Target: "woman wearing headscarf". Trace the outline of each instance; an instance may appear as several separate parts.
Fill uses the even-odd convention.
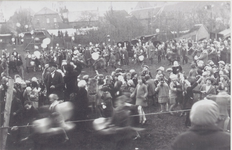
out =
[[[222,131],[216,124],[217,121],[219,117],[219,109],[217,103],[211,100],[203,100],[196,102],[192,107],[190,113],[190,118],[192,125],[192,127],[187,131],[183,133],[176,137],[176,138],[172,144],[171,147],[172,150],[230,150],[230,134]]]

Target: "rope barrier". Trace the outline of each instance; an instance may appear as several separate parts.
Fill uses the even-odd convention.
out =
[[[146,116],[154,115],[167,114],[171,113],[186,112],[191,110],[189,109],[185,109],[187,110],[179,110],[173,111],[161,112],[151,113],[143,114]],[[96,119],[85,119],[87,120],[83,120],[69,121],[70,122],[76,123],[85,122],[93,121]],[[15,127],[22,128],[31,127],[34,125],[24,125],[20,126],[13,126]],[[11,128],[13,127],[0,127],[0,129],[4,129]],[[129,117],[133,117],[140,116],[139,114],[137,115],[132,115]]]

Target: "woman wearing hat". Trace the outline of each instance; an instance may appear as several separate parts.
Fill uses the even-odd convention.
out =
[[[140,75],[138,78],[138,83],[135,90],[134,91],[131,95],[131,98],[135,97],[136,99],[135,105],[140,105],[138,106],[146,107],[148,106],[147,101],[147,96],[148,92],[147,90],[147,86],[143,83],[142,78]]]
[[[214,101],[210,100],[203,100],[196,102],[192,107],[190,113],[190,118],[192,125],[192,127],[187,131],[177,136],[171,146],[171,150],[230,150],[230,134],[222,131],[216,124],[219,117],[219,111],[218,106]]]

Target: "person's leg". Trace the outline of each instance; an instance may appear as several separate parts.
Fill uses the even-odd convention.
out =
[[[165,103],[160,103],[161,107],[161,112],[164,112],[165,110]]]
[[[164,104],[166,105],[166,111],[170,110],[169,109],[169,104],[168,103]]]
[[[223,130],[226,131],[228,130],[229,123],[230,121],[230,117],[227,117],[224,122],[224,126]]]
[[[186,113],[185,126],[187,127],[191,126],[190,116],[190,112],[189,111],[187,112]]]

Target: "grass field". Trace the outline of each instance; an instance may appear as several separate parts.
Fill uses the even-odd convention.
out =
[[[134,140],[127,140],[124,144],[119,147],[115,147],[115,141],[108,137],[103,137],[98,135],[94,132],[87,132],[79,130],[78,131],[69,133],[70,139],[66,144],[61,144],[57,143],[58,147],[54,148],[57,149],[80,150],[114,150],[112,149],[134,150],[135,148],[139,148],[139,150],[164,150],[169,149],[169,146],[176,136],[187,129],[184,125],[185,116],[181,117],[177,113],[173,116],[169,114],[161,114],[157,115],[148,115],[146,124],[140,126],[146,128],[146,130],[141,132],[141,138]],[[150,62],[145,62],[150,68],[153,78],[156,74],[156,69],[162,66],[166,69],[172,66],[168,66],[167,60],[162,60],[162,63],[158,64],[156,59],[155,64],[151,65]],[[135,69],[138,74],[142,70],[140,65],[130,62],[130,66],[121,66],[119,67],[125,70]],[[34,76],[41,79],[41,72],[34,72],[26,73],[25,71],[25,79],[30,79]],[[159,107],[150,106],[147,108],[145,108],[145,113],[153,113],[161,111]],[[95,76],[95,72],[90,68],[84,68],[82,75],[88,74],[91,77]],[[108,74],[103,70],[98,72],[105,75],[110,74],[114,69],[108,66]],[[184,71],[188,72],[190,65],[188,64],[182,66]],[[19,50],[19,53],[23,54],[23,50]],[[23,149],[28,146],[23,146],[22,150]],[[90,126],[92,122],[88,122]],[[49,148],[43,148],[46,149],[51,149]],[[175,109],[179,109],[178,107]]]

